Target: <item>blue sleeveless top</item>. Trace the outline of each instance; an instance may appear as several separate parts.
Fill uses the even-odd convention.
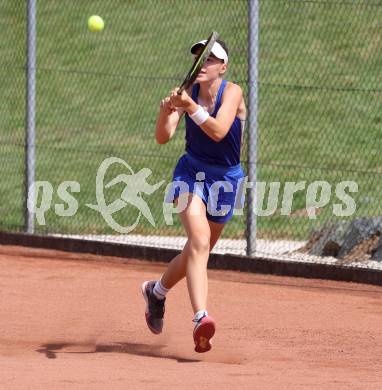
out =
[[[236,116],[227,134],[220,142],[216,142],[205,133],[187,114],[185,114],[186,126],[186,151],[190,156],[208,164],[225,166],[230,167],[240,164],[240,155],[242,131],[240,119]],[[224,89],[227,83],[226,79],[222,81],[216,100],[214,111],[210,116],[216,118],[217,113],[221,105],[221,101]],[[192,98],[197,104],[200,85],[195,84],[192,89]]]

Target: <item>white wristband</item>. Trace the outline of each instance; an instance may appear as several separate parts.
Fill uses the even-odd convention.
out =
[[[206,111],[199,105],[197,111],[191,115],[188,116],[199,126],[205,122],[206,122],[209,117],[210,116],[208,112]]]

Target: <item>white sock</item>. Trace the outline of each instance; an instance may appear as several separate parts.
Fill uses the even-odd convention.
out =
[[[165,299],[166,295],[169,291],[169,289],[167,289],[162,285],[161,280],[158,280],[155,285],[153,291],[153,292],[156,297],[156,298],[161,300]]]
[[[195,314],[193,321],[194,322],[198,322],[204,317],[208,316],[208,314],[207,310],[201,310],[196,313]]]

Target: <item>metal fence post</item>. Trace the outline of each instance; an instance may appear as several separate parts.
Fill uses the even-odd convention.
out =
[[[34,200],[34,188],[33,184],[35,180],[35,119],[36,97],[36,0],[28,0],[27,7],[27,56],[26,79],[26,123],[25,146],[25,200],[24,211],[25,231],[28,233],[34,233],[34,215],[33,211],[28,210],[28,200]]]
[[[259,32],[259,0],[248,0],[248,89],[248,125],[249,129],[248,144],[248,180],[255,185],[256,181],[257,140],[258,90],[258,76]],[[254,187],[249,191],[248,202],[247,227],[247,256],[254,256],[256,249],[256,234],[257,230],[256,211],[256,193]]]

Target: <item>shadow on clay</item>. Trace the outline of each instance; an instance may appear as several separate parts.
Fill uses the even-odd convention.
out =
[[[57,358],[57,354],[70,353],[74,354],[77,353],[125,353],[133,355],[142,356],[154,357],[158,358],[175,360],[180,363],[195,363],[203,360],[184,358],[179,355],[162,351],[167,345],[157,345],[126,342],[119,342],[121,343],[101,344],[94,344],[86,343],[88,344],[74,343],[52,343],[44,344],[38,349],[36,351],[45,355],[48,359],[53,359]]]

